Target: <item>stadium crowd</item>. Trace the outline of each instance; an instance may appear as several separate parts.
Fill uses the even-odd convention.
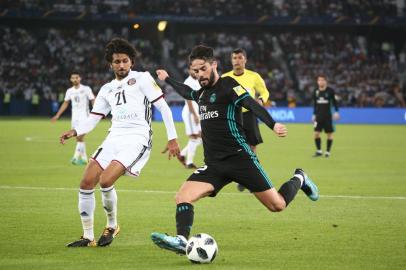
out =
[[[233,34],[221,32],[179,35],[175,40],[159,42],[155,40],[135,38],[130,34],[127,28],[102,28],[98,29],[66,28],[37,29],[0,27],[0,34],[3,38],[0,44],[0,56],[3,60],[0,65],[0,93],[2,101],[23,100],[27,103],[53,103],[62,101],[64,92],[69,86],[68,75],[73,70],[79,70],[83,75],[83,83],[89,85],[96,93],[102,84],[111,79],[111,75],[103,58],[104,45],[114,36],[119,35],[129,39],[142,54],[136,68],[152,72],[162,64],[164,59],[171,61],[181,76],[186,77],[187,72],[186,59],[191,47],[202,43],[214,47],[219,61],[219,71],[224,72],[231,70],[230,54],[235,47],[245,48],[248,55],[248,68],[259,72],[264,79],[270,92],[274,106],[295,106],[310,105],[312,92],[315,86],[314,77],[320,73],[326,74],[332,85],[337,91],[341,106],[375,107],[405,106],[404,97],[406,86],[406,44],[396,50],[393,42],[378,42],[362,36],[339,33],[299,33],[291,32],[275,33],[255,33]],[[181,103],[181,98],[164,84],[165,90],[171,104]]]
[[[125,14],[130,17],[138,15],[149,15],[153,14],[166,15],[189,16],[205,16],[222,17],[226,16],[248,18],[260,18],[264,16],[330,16],[334,18],[345,16],[351,17],[376,16],[396,16],[404,14],[405,7],[401,5],[401,1],[391,0],[377,0],[373,1],[357,0],[335,0],[331,1],[317,0],[249,0],[245,1],[233,0],[203,1],[205,0],[180,0],[176,1],[168,0],[151,0],[147,1],[137,0],[103,0],[99,1],[93,0],[60,0],[50,1],[28,0],[7,0],[1,1],[0,9],[21,12],[45,13],[50,12],[63,12],[67,13],[72,12],[87,12],[93,14]]]

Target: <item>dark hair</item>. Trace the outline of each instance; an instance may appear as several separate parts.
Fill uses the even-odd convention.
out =
[[[133,65],[135,62],[135,60],[138,55],[138,51],[126,40],[121,38],[114,38],[106,45],[105,52],[105,60],[111,63],[113,59],[113,54],[116,53],[120,53],[128,55]]]
[[[77,71],[71,71],[70,74],[70,76],[75,75],[81,76],[79,75],[81,74]]]
[[[233,50],[232,53],[233,54],[242,54],[246,57],[244,58],[247,58],[247,55],[245,50],[241,48],[237,48]]]
[[[211,62],[215,60],[213,48],[202,45],[196,45],[192,50],[189,56],[189,63],[196,59],[200,59],[202,60]]]
[[[327,76],[325,74],[321,73],[317,75],[316,79],[320,78],[324,78],[327,82]]]

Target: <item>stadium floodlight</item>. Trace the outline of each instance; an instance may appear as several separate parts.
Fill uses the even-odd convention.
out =
[[[158,31],[162,32],[165,31],[165,30],[167,26],[167,21],[159,21],[158,26],[157,24]]]
[[[140,24],[137,23],[133,25],[133,29],[137,30],[138,29],[140,28]]]

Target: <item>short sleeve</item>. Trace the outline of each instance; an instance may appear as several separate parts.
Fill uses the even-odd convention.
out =
[[[163,93],[161,89],[150,74],[149,72],[144,72],[144,73],[141,78],[140,87],[141,90],[150,102],[152,103],[156,101],[160,98],[163,97]]]
[[[259,74],[256,74],[255,85],[255,90],[259,95],[260,98],[265,102],[268,100],[269,96],[269,91],[267,90],[265,82]]]
[[[64,98],[64,101],[70,101],[71,99],[71,91],[67,90]]]
[[[100,115],[104,117],[106,117],[109,113],[111,110],[110,104],[108,102],[106,98],[105,94],[107,91],[107,89],[103,87],[102,87],[97,96],[95,99],[95,102],[91,112],[93,114]]]
[[[87,87],[87,96],[89,100],[91,100],[95,99],[95,97],[90,87]]]

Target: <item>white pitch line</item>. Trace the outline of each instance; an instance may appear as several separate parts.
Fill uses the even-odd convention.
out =
[[[320,195],[320,197],[328,199],[330,198],[337,199],[361,199],[382,200],[406,200],[406,196],[376,196],[344,195]],[[79,188],[53,187],[40,187],[18,186],[0,186],[0,189],[4,189],[27,190],[31,190],[52,191],[77,191]],[[120,192],[141,193],[171,194],[175,194],[177,192],[173,191],[151,190],[135,190],[119,189],[116,191]],[[220,194],[231,195],[238,195],[236,196],[245,195],[251,195],[247,192],[243,193],[238,192],[223,192]]]

